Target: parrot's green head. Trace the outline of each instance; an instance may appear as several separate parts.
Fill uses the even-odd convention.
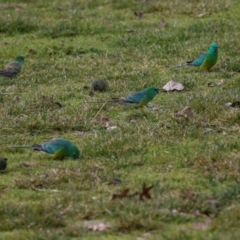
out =
[[[20,63],[24,63],[24,57],[22,56],[17,56],[14,60]]]
[[[213,53],[217,53],[218,51],[218,47],[219,49],[218,44],[214,43],[212,43],[209,49],[209,52]]]
[[[80,152],[78,148],[74,145],[72,145],[69,150],[70,154],[68,155],[72,158],[75,159],[79,158],[80,154]]]
[[[150,87],[148,88],[147,89],[147,93],[149,97],[153,98],[158,94],[159,90],[159,88],[155,87]]]

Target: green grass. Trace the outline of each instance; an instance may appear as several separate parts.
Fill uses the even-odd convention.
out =
[[[192,239],[239,239],[240,212],[239,208],[240,182],[240,113],[238,108],[227,108],[224,103],[240,101],[240,61],[239,52],[240,24],[240,5],[237,0],[201,1],[114,0],[45,1],[10,0],[1,2],[0,31],[0,66],[4,66],[16,55],[25,54],[24,69],[16,80],[0,77],[0,120],[1,126],[0,155],[9,159],[6,171],[0,173],[0,239]],[[145,109],[146,116],[139,110],[120,105],[96,103],[87,103],[121,96],[154,85],[161,88],[171,79],[182,82],[187,90],[183,92],[161,93],[151,102],[158,107]],[[81,149],[82,154],[79,160],[52,161],[48,154],[24,149],[11,149],[10,146],[45,142],[55,137],[68,138]],[[173,69],[169,68],[194,58],[206,50],[213,41],[220,45],[218,64],[208,72],[201,72],[198,68]],[[118,194],[129,188],[129,194],[141,191],[143,183],[154,186],[150,193],[152,198],[141,202],[137,196],[111,200],[113,194]],[[91,81],[98,78],[108,79],[109,91],[88,96]],[[85,227],[93,221],[105,222],[111,227],[103,231],[92,231]],[[194,119],[177,118],[175,114],[186,106],[190,106],[194,113]],[[109,132],[99,121],[99,117],[107,117],[116,128]],[[108,185],[111,178],[119,178],[122,184]],[[142,18],[135,17],[134,12],[144,13]],[[166,28],[161,25],[162,17],[167,22]],[[208,87],[208,83],[213,83],[216,87]],[[224,84],[217,86],[223,78]]]

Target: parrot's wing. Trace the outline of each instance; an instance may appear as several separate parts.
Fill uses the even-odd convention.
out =
[[[146,90],[142,90],[142,91],[134,93],[131,94],[126,97],[127,100],[133,103],[138,103],[142,100],[143,100],[144,97],[146,97]]]
[[[64,148],[62,147],[66,148],[69,146],[67,145],[71,143],[70,142],[63,139],[58,138],[60,139],[55,139],[51,141],[47,142],[43,144],[42,145],[42,149],[43,147],[44,151],[52,154],[56,153],[59,149]]]
[[[141,100],[138,105],[140,106],[138,107],[141,107],[147,104],[150,100],[146,94]]]
[[[187,62],[187,65],[190,66],[201,66],[203,62],[207,55],[207,52],[206,52],[201,55],[196,59],[192,61]]]

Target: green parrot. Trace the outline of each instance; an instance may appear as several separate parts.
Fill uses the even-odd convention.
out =
[[[216,63],[218,59],[218,44],[214,43],[213,42],[208,50],[208,51],[201,55],[196,59],[195,60],[186,62],[186,64],[174,67],[175,68],[179,68],[189,66],[194,66],[198,67],[202,70],[208,70],[213,67]]]
[[[64,139],[57,138],[42,144],[34,144],[31,146],[16,146],[11,148],[31,148],[34,150],[41,151],[52,154],[52,158],[55,160],[58,159],[62,159],[66,157],[69,157],[75,159],[79,157],[80,156],[80,152],[78,148],[68,140]]]
[[[110,100],[110,102],[125,103],[135,104],[135,107],[142,107],[144,106],[154,98],[158,93],[159,92],[159,88],[155,87],[149,87],[141,91],[129,94],[129,95],[123,98],[118,99],[114,99]]]
[[[6,65],[4,69],[0,70],[0,75],[5,76],[11,78],[15,78],[21,71],[22,67],[24,63],[24,57],[22,56],[17,56],[13,61]]]

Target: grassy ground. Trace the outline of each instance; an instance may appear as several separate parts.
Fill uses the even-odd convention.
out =
[[[225,103],[240,100],[240,45],[240,5],[237,0],[168,1],[140,0],[68,0],[56,1],[2,0],[0,22],[0,65],[4,67],[15,55],[25,54],[25,68],[16,80],[0,78],[0,120],[1,126],[0,155],[8,158],[8,169],[0,175],[0,192],[1,196],[0,213],[0,239],[107,239],[240,239],[240,207],[240,172],[239,109],[225,107]],[[152,85],[162,88],[171,78],[183,83],[187,91],[160,94],[151,102],[159,107],[146,109],[147,114],[143,115],[140,110],[118,105],[91,104],[85,101],[99,101],[122,96]],[[82,150],[82,157],[78,160],[52,161],[49,155],[25,149],[10,149],[9,146],[44,142],[54,137],[68,138]],[[195,68],[173,70],[169,67],[191,60],[206,50],[213,41],[220,45],[218,64],[208,73]],[[89,87],[92,80],[99,78],[108,79],[110,87],[109,91],[89,96]],[[141,191],[144,182],[147,187],[155,185],[149,192],[151,199],[139,200],[139,195],[111,200],[112,196],[129,189],[128,195]],[[189,105],[194,113],[194,119],[176,118],[175,113]],[[99,120],[105,116],[116,129],[108,132]],[[121,179],[121,184],[108,184],[111,178]],[[215,87],[209,87],[207,83],[212,83]],[[223,84],[218,84],[223,78]],[[53,101],[60,103],[61,107]]]

